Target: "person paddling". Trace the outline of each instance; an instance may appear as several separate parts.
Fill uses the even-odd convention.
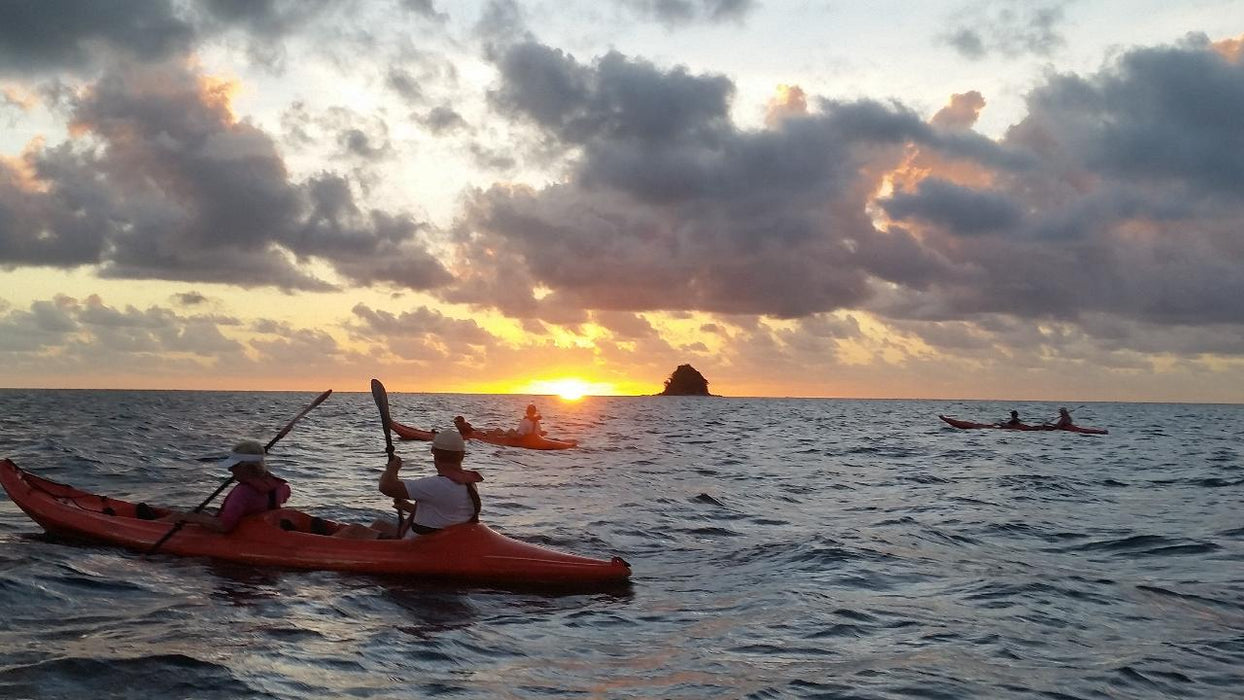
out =
[[[525,415],[520,421],[514,433],[516,437],[541,436],[546,432],[541,429],[540,422],[542,418],[534,404],[529,404],[526,408]]]
[[[1073,420],[1067,408],[1061,407],[1059,410],[1059,416],[1057,420],[1052,426],[1056,429],[1065,429],[1073,425]]]
[[[243,517],[278,508],[289,499],[292,492],[288,482],[271,474],[267,469],[265,461],[266,457],[263,445],[253,440],[243,440],[233,447],[230,455],[219,464],[229,469],[238,483],[230,490],[217,514],[202,512],[169,512],[158,520],[199,525],[215,532],[226,533],[232,531]],[[138,516],[142,518],[144,514],[140,505]]]
[[[453,423],[461,436],[465,439],[468,439],[473,436],[476,432],[474,428],[462,415],[454,416]]]
[[[1001,426],[999,427],[1010,428],[1024,427],[1024,425],[1020,420],[1018,410],[1011,410],[1009,419],[999,424]]]
[[[412,513],[409,526],[397,527],[392,521],[378,519],[369,526],[351,525],[338,530],[334,536],[352,539],[383,539],[406,538],[433,533],[452,525],[478,521],[481,503],[475,484],[484,480],[477,471],[461,469],[465,454],[465,441],[457,431],[437,431],[432,441],[431,451],[437,475],[413,479],[398,478],[404,461],[395,454],[391,456],[379,481],[379,492],[394,499],[395,506]]]

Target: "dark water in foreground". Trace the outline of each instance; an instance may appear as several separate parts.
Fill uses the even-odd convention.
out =
[[[1014,406],[1027,417],[1054,417],[1056,405],[938,401],[590,398],[576,404],[538,399],[550,436],[580,438],[582,449],[550,454],[473,443],[468,465],[483,472],[484,521],[511,536],[594,557],[621,554],[635,569],[629,591],[580,595],[449,588],[358,575],[262,569],[51,541],[4,496],[0,501],[0,697],[232,697],[1043,698],[1244,698],[1244,406],[1091,404],[1075,412],[1079,423],[1111,429],[1110,436],[953,430],[936,419],[938,413],[992,421]],[[228,476],[212,464],[241,435],[266,440],[314,397],[311,393],[68,392],[0,390],[0,454],[43,476],[118,497],[192,508]],[[292,506],[359,523],[392,513],[374,485],[383,462],[379,421],[370,395],[337,393],[273,449],[272,469],[294,482]],[[517,421],[525,396],[392,395],[394,419],[425,427],[464,413],[478,426]],[[426,455],[427,443],[400,443],[413,473]]]

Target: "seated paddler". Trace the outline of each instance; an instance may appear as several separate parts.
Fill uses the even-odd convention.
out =
[[[389,520],[377,520],[369,526],[353,525],[338,530],[334,536],[357,539],[412,537],[433,533],[452,525],[478,521],[481,503],[475,484],[484,480],[477,471],[462,469],[465,453],[465,441],[458,431],[438,430],[432,440],[431,451],[436,475],[410,479],[400,478],[403,461],[397,454],[391,456],[379,481],[379,492],[394,499],[395,505],[411,515],[403,517],[400,526]]]
[[[291,488],[286,481],[271,474],[266,467],[266,456],[263,446],[255,440],[245,440],[238,443],[220,465],[229,469],[237,483],[230,491],[216,515],[205,512],[170,512],[159,519],[167,521],[180,521],[201,526],[216,532],[225,533],[232,531],[243,517],[279,508],[290,498]]]

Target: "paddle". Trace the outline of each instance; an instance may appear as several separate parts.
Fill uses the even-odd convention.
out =
[[[389,457],[393,457],[395,450],[391,436],[392,428],[392,421],[387,393],[382,383],[377,379],[373,378],[371,381],[371,388],[372,394],[380,414],[386,445],[386,452]]]
[[[329,397],[332,392],[331,388],[318,396],[314,400],[277,433],[264,447],[265,454],[281,439],[290,432],[296,423]],[[200,512],[228,486],[234,481],[235,477],[231,475],[202,502],[194,508],[193,513]],[[146,552],[147,555],[153,554],[169,539],[185,526],[186,521],[179,521]]]
[[[389,458],[393,457],[395,450],[391,435],[392,427],[392,420],[387,393],[382,383],[374,377],[371,381],[371,390],[380,415],[386,446],[386,452]],[[394,506],[397,513],[397,537],[401,539],[408,524],[405,520],[402,508],[395,502]],[[410,517],[413,521],[413,512]]]

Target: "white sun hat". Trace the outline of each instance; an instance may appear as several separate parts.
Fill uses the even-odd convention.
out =
[[[255,463],[263,465],[265,461],[265,452],[263,447],[259,442],[252,440],[243,440],[234,446],[228,457],[220,462],[219,466],[229,468],[242,463]]]
[[[460,433],[455,430],[443,430],[436,433],[432,441],[431,449],[436,449],[459,452],[465,452],[465,442]]]

